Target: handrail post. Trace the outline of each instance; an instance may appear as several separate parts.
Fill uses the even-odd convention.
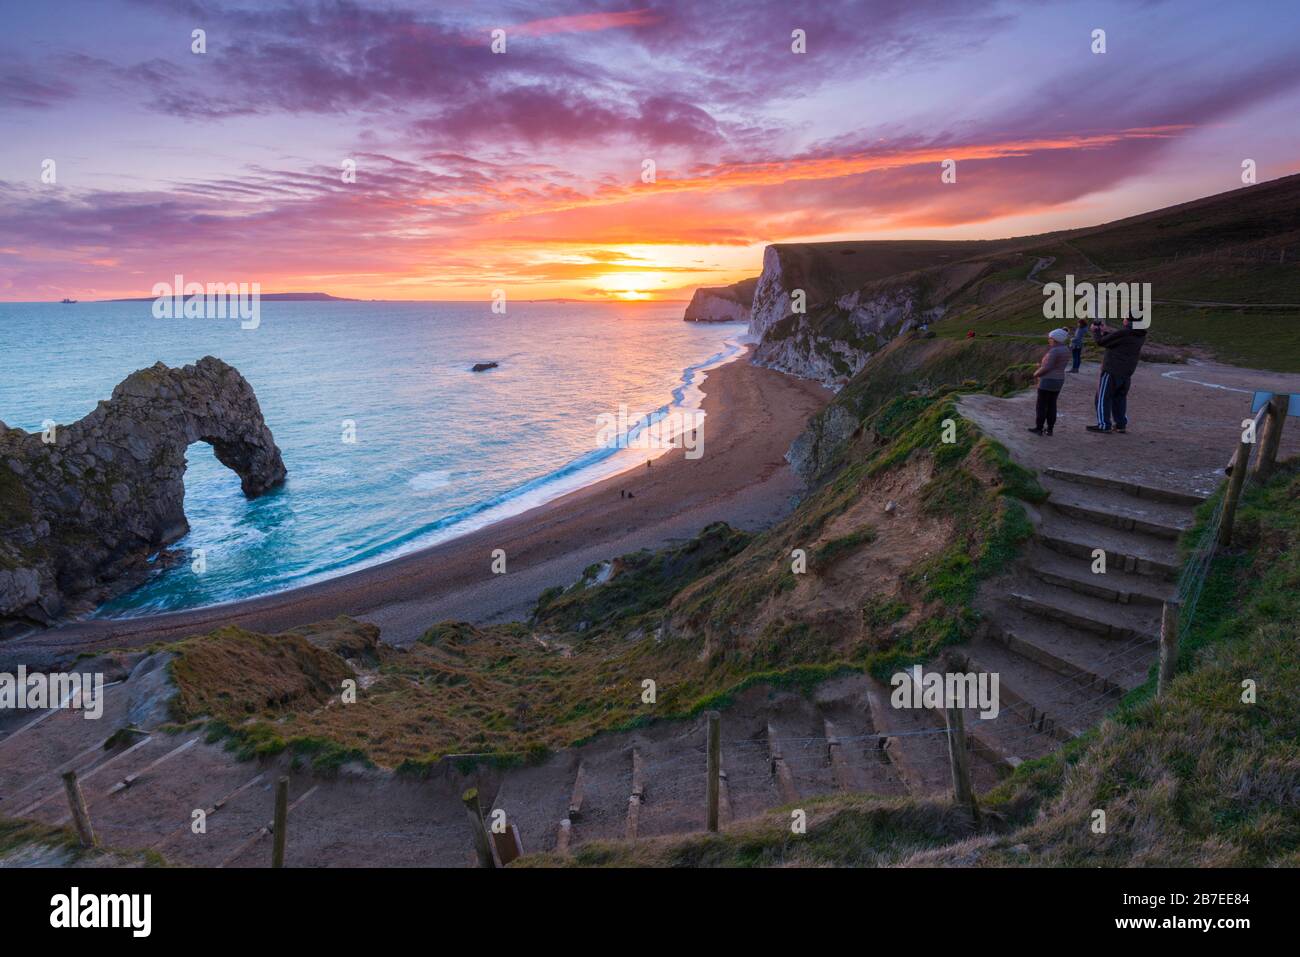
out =
[[[287,835],[287,824],[289,779],[286,775],[278,778],[275,795],[272,858],[272,868],[283,868],[284,864]]]
[[[82,791],[75,770],[71,770],[61,775],[64,785],[72,816],[79,838],[81,845],[86,848],[94,847],[96,843],[95,837]]]
[[[1228,485],[1224,499],[1222,521],[1219,529],[1218,544],[1222,547],[1226,547],[1231,543],[1235,514],[1249,465],[1250,459],[1251,444],[1243,439],[1239,444],[1233,463]]]
[[[954,704],[949,704],[945,709],[945,719],[947,728],[954,801],[959,807],[963,807],[969,814],[971,825],[978,829],[980,825],[980,815],[971,779],[968,744],[964,726],[963,710]]]
[[[475,850],[480,867],[491,869],[495,868],[496,864],[492,852],[488,834],[483,821],[477,788],[471,788],[462,793],[462,799],[470,826]]]
[[[706,828],[709,832],[717,832],[719,828],[719,810],[721,759],[720,728],[720,714],[716,711],[709,711],[705,713],[707,733]]]
[[[1262,434],[1259,439],[1260,449],[1253,466],[1252,475],[1258,480],[1263,481],[1267,479],[1275,467],[1285,420],[1289,410],[1290,393],[1280,393],[1272,396],[1267,404],[1268,414],[1262,426]]]

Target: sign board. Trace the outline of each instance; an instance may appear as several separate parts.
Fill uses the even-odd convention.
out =
[[[1262,391],[1256,391],[1253,397],[1251,411],[1253,413],[1257,412],[1273,397],[1275,393]],[[1300,394],[1291,394],[1289,403],[1288,412],[1289,416],[1295,416],[1300,417]]]

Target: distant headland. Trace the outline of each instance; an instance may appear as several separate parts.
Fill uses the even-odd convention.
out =
[[[259,294],[262,301],[344,301],[349,302],[362,301],[343,297],[338,297],[327,293],[317,292],[290,292],[282,293]],[[144,302],[153,301],[157,296],[143,296],[137,297],[117,298],[97,301],[104,302]]]

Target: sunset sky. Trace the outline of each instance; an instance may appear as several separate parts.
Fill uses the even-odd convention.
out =
[[[1238,187],[1243,158],[1257,161],[1260,181],[1300,171],[1300,4],[1293,1],[1124,3],[724,0],[525,3],[83,2],[0,3],[0,300],[142,296],[179,271],[189,280],[261,282],[262,292],[319,291],[360,298],[485,300],[499,287],[512,298],[685,298],[694,288],[758,274],[765,243],[796,240],[999,237],[1090,224]],[[945,158],[957,160],[957,183],[940,182]],[[206,30],[207,53],[190,52],[194,29]],[[794,29],[806,31],[807,53],[790,51]],[[505,30],[506,53],[490,51],[493,29]],[[1106,30],[1106,53],[1090,50],[1096,28]],[[42,183],[42,163],[55,160],[56,182]],[[646,159],[656,163],[656,182],[641,182]],[[342,182],[348,159],[356,163],[356,183]]]

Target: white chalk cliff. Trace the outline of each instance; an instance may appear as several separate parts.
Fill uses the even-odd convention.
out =
[[[726,287],[702,287],[696,290],[684,314],[685,321],[704,322],[748,322],[750,317],[756,279],[747,279]]]
[[[750,282],[753,295],[745,296],[743,286],[698,289],[685,318],[705,321],[740,318],[747,298],[749,333],[758,342],[751,360],[756,364],[820,382],[837,389],[849,381],[875,353],[895,337],[940,318],[952,297],[980,277],[987,268],[986,263],[952,262],[931,243],[837,242],[804,244],[772,244],[764,250],[762,274]],[[803,311],[792,312],[802,290]]]

